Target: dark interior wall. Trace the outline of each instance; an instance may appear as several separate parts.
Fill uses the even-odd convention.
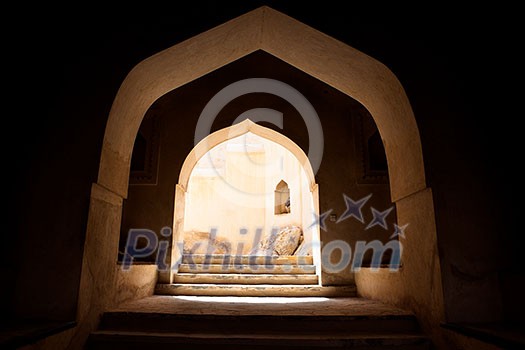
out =
[[[147,118],[153,117],[158,119],[160,137],[157,185],[131,185],[124,205],[120,246],[124,250],[129,228],[145,228],[155,231],[161,240],[160,229],[165,226],[172,227],[173,223],[175,188],[183,162],[193,147],[197,122],[204,107],[213,96],[229,84],[248,78],[265,78],[278,80],[296,88],[314,106],[322,125],[324,137],[324,153],[321,165],[316,176],[320,194],[320,212],[332,211],[338,217],[346,210],[343,193],[356,200],[372,194],[371,198],[363,208],[364,224],[352,218],[337,223],[326,220],[327,231],[321,231],[321,240],[324,244],[337,239],[348,242],[353,251],[357,241],[369,242],[376,239],[386,243],[394,231],[393,226],[396,214],[394,209],[386,219],[389,224],[389,231],[377,226],[365,230],[367,224],[372,220],[370,206],[382,211],[392,207],[387,176],[365,176],[365,156],[362,151],[365,137],[361,136],[363,125],[373,124],[373,119],[365,108],[353,99],[262,51],[258,51],[171,92],[160,98],[147,113]],[[284,125],[283,130],[269,122],[263,124],[287,136],[308,154],[309,146],[307,126],[301,116],[289,102],[275,95],[258,93],[240,96],[229,103],[220,111],[212,126],[212,132],[232,125],[233,121],[242,113],[253,108],[269,108],[283,113]],[[324,276],[324,282],[331,284],[348,284],[354,281],[349,265],[343,273]],[[339,258],[334,255],[334,261]]]
[[[520,269],[521,255],[518,196],[521,188],[517,167],[522,159],[516,120],[520,114],[510,108],[517,94],[506,82],[514,81],[520,72],[514,50],[521,42],[516,35],[517,23],[510,8],[470,8],[464,10],[441,3],[432,9],[355,9],[350,13],[336,3],[302,4],[267,1],[269,5],[378,59],[396,74],[405,88],[414,109],[422,139],[428,182],[433,189],[447,313],[449,320],[487,321],[520,316],[523,304],[517,281],[524,280]],[[6,173],[12,178],[7,187],[9,201],[7,230],[3,231],[7,248],[1,256],[2,280],[1,315],[60,319],[74,319],[90,188],[96,177],[104,128],[112,101],[122,80],[132,67],[146,57],[258,6],[264,2],[203,3],[193,7],[149,10],[142,8],[134,14],[110,13],[106,8],[85,8],[80,11],[66,10],[66,15],[49,14],[53,7],[25,9],[20,14],[13,12],[17,26],[4,29],[4,81],[10,113],[3,118]]]
[[[78,289],[91,186],[96,180],[104,130],[111,103],[122,80],[138,58],[119,54],[116,47],[109,47],[103,40],[107,35],[96,31],[89,33],[79,30],[72,41],[67,32],[67,28],[77,28],[73,21],[42,23],[28,16],[26,26],[42,25],[37,31],[13,39],[6,73],[12,95],[9,100],[16,107],[11,114],[12,118],[6,138],[13,138],[7,149],[8,164],[13,165],[13,186],[9,186],[13,215],[7,216],[13,228],[7,235],[10,249],[1,257],[3,266],[8,265],[12,279],[4,284],[10,288],[2,288],[3,293],[10,293],[10,298],[2,299],[3,315],[37,319],[70,320],[75,318]]]
[[[508,40],[513,36],[511,13],[505,13],[508,23],[499,29],[483,25],[470,17],[459,14],[450,16],[444,31],[427,37],[426,44],[418,47],[400,45],[399,49],[406,53],[403,63],[384,61],[398,75],[412,104],[422,139],[427,180],[433,191],[441,266],[447,318],[451,322],[494,322],[502,320],[523,320],[525,305],[518,295],[525,293],[525,275],[519,268],[520,242],[517,216],[519,201],[516,195],[516,185],[508,176],[513,173],[514,161],[523,158],[517,154],[518,129],[512,127],[515,113],[505,101],[511,100],[512,92],[506,87],[515,67]],[[412,71],[408,77],[403,67],[410,64]]]

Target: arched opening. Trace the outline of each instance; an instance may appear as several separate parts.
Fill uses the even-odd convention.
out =
[[[194,272],[186,261],[200,260],[204,255],[223,262],[238,259],[249,261],[258,257],[279,258],[281,262],[290,259],[290,265],[298,265],[294,274],[305,274],[306,270],[316,275],[316,279],[308,278],[309,284],[320,284],[320,247],[319,228],[314,219],[319,216],[317,200],[318,194],[311,166],[304,152],[290,139],[272,130],[256,124],[247,119],[240,123],[213,133],[199,143],[186,158],[181,171],[175,199],[176,203],[174,217],[172,261],[178,262],[172,266],[172,274]],[[274,184],[279,181],[277,188],[283,206],[292,203],[295,209],[290,215],[275,215],[275,191]],[[260,269],[262,264],[256,263],[242,268],[247,273]],[[177,282],[178,276],[170,275],[170,282]],[[274,277],[266,282],[272,284],[279,280]]]
[[[77,327],[81,339],[99,317],[101,311],[115,303],[117,291],[115,262],[117,258],[122,203],[128,194],[130,163],[133,146],[140,124],[151,105],[164,94],[257,50],[262,50],[301,70],[360,102],[371,113],[385,147],[391,190],[391,198],[397,208],[398,223],[410,223],[407,232],[407,239],[403,239],[403,267],[396,275],[384,270],[374,273],[364,270],[355,276],[360,295],[388,302],[413,311],[420,317],[425,329],[430,324],[438,325],[443,319],[443,306],[439,257],[437,253],[436,231],[431,190],[426,186],[422,151],[418,128],[409,102],[401,84],[390,70],[378,61],[285,15],[268,8],[263,7],[163,51],[141,62],[131,71],[122,84],[114,101],[107,124],[102,149],[98,179],[92,190],[79,297],[79,319],[88,327]],[[184,215],[177,208],[184,207],[184,196],[190,172],[181,171],[179,184],[176,188],[174,224],[174,239],[178,240],[182,231]],[[209,148],[198,144],[186,160],[194,163],[193,157],[199,159]],[[311,181],[315,207],[318,200],[313,173]],[[172,249],[169,264],[178,260],[177,249]],[[212,134],[219,140],[227,139],[219,132]],[[163,275],[159,280],[170,281],[171,277]]]
[[[291,214],[291,208],[290,189],[287,183],[282,179],[276,186],[274,193],[274,215]]]

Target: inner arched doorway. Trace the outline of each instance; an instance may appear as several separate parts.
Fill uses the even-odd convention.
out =
[[[173,282],[185,255],[192,261],[200,255],[214,255],[229,265],[230,256],[251,258],[270,257],[288,258],[296,263],[304,260],[305,266],[315,266],[316,284],[321,284],[321,268],[319,227],[314,220],[319,216],[318,190],[311,164],[303,150],[290,139],[279,133],[246,119],[238,124],[216,131],[199,142],[186,158],[181,170],[178,183],[176,187],[175,210],[173,223],[172,264],[169,280]],[[310,260],[314,263],[306,264]]]

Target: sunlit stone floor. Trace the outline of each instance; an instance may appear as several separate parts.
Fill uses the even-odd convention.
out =
[[[386,305],[380,302],[361,298],[336,298],[314,297],[249,297],[199,296],[152,296],[146,298],[125,303],[114,309],[107,311],[155,313],[180,314],[236,315],[313,315],[322,316],[327,315],[360,316],[410,315],[412,313]]]

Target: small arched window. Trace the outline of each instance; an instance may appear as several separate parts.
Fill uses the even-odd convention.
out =
[[[291,212],[290,199],[290,191],[287,183],[282,179],[277,185],[275,191],[275,215],[286,214]]]

